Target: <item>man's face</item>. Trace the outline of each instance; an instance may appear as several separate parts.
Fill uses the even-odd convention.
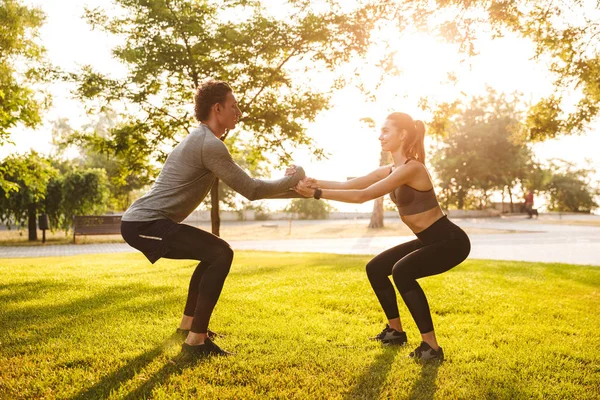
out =
[[[241,116],[241,112],[239,108],[236,100],[232,92],[228,92],[226,96],[224,104],[219,104],[218,107],[219,112],[217,114],[218,120],[220,125],[229,130],[234,129]]]

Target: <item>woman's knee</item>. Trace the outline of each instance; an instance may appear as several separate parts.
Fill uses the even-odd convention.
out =
[[[382,275],[381,270],[382,269],[380,264],[375,260],[377,259],[371,259],[366,265],[365,270],[366,268],[366,273],[370,281],[371,280],[376,279]]]
[[[403,268],[400,264],[396,264],[392,270],[392,276],[397,289],[401,293],[408,291],[414,288],[416,284],[416,280],[409,272],[407,268]]]

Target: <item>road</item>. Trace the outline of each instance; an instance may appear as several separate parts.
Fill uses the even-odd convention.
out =
[[[515,233],[493,234],[470,234],[472,244],[471,259],[486,259],[543,262],[553,262],[600,266],[600,226],[556,225],[518,217],[512,218],[455,219],[455,223],[463,228],[496,229],[517,231]],[[331,238],[272,240],[233,241],[229,242],[234,250],[255,250],[293,252],[317,252],[341,254],[375,254],[395,245],[413,239],[415,236],[391,236],[383,237]],[[24,247],[10,246],[0,247],[0,258],[24,257],[60,256],[84,254],[130,252],[135,250],[122,243],[108,244],[58,245]],[[338,220],[332,221],[326,220],[317,223],[336,224],[345,222]],[[269,221],[269,223],[287,224],[287,221]],[[591,216],[587,219],[600,219],[600,217]]]

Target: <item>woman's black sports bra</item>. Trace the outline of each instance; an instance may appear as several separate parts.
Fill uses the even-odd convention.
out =
[[[390,198],[397,206],[400,216],[411,215],[417,214],[434,208],[439,206],[434,189],[433,187],[426,191],[421,191],[404,184],[394,190],[390,194]],[[408,163],[411,159],[408,159],[404,164]]]

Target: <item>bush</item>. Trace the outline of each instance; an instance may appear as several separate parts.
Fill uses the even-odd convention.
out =
[[[284,212],[298,215],[299,219],[327,219],[330,211],[334,209],[328,202],[321,200],[298,198],[293,200],[284,210]]]

